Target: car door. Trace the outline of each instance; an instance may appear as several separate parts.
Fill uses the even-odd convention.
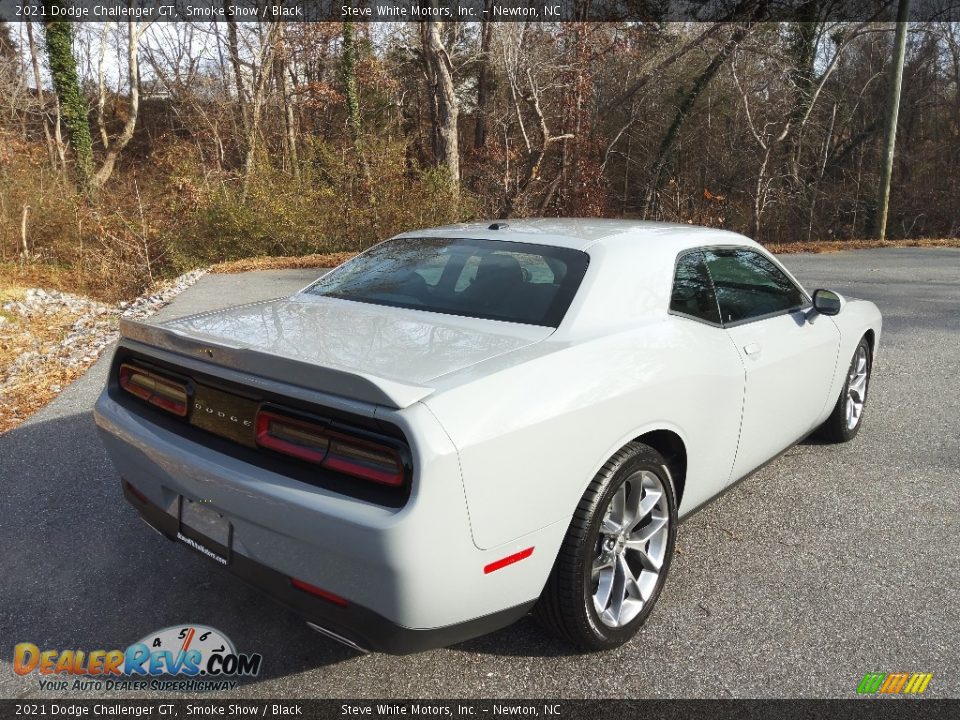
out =
[[[701,252],[693,250],[681,253],[676,263],[669,313],[676,317],[675,331],[683,347],[691,349],[683,358],[676,358],[681,372],[687,374],[686,382],[675,391],[676,418],[683,428],[690,444],[687,461],[686,481],[680,514],[700,505],[723,490],[729,481],[736,455],[741,422],[745,377],[742,360],[722,325],[714,289]]]
[[[739,352],[745,368],[746,381],[739,443],[731,479],[742,477],[809,433],[823,416],[834,375],[840,339],[839,331],[830,318],[813,312],[808,297],[777,264],[756,249],[738,247],[704,249],[704,258],[715,288],[723,325]]]

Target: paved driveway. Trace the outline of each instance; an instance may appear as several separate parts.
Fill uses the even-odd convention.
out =
[[[18,678],[11,671],[12,645],[29,640],[43,648],[121,648],[156,629],[185,622],[210,624],[231,636],[239,650],[264,654],[264,673],[238,689],[238,695],[269,697],[699,697],[850,696],[865,671],[933,671],[928,696],[960,696],[960,602],[960,366],[960,250],[896,249],[784,258],[810,289],[825,286],[878,302],[886,318],[866,424],[856,441],[843,447],[803,443],[681,526],[676,559],[659,605],[641,634],[627,646],[607,654],[575,655],[526,620],[501,632],[451,648],[406,657],[360,656],[307,630],[297,618],[198,555],[152,534],[121,499],[117,478],[95,432],[90,409],[105,380],[105,359],[26,425],[0,438],[0,696],[40,696],[36,678]],[[162,312],[168,316],[293,292],[317,273],[287,271],[206,277]]]

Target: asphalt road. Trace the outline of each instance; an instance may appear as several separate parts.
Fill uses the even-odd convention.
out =
[[[544,635],[531,620],[452,648],[404,657],[362,656],[310,632],[299,619],[189,550],[156,537],[121,499],[118,480],[95,432],[90,410],[103,384],[107,363],[104,359],[28,423],[0,439],[0,697],[56,696],[39,690],[36,676],[23,679],[12,674],[12,645],[29,640],[43,648],[119,649],[157,629],[185,622],[205,623],[226,632],[241,650],[265,655],[262,676],[237,688],[237,696],[280,697],[848,697],[866,672],[920,671],[935,673],[927,696],[960,697],[960,449],[960,250],[901,249],[786,257],[785,262],[811,289],[823,286],[876,301],[886,317],[864,429],[853,443],[841,446],[801,444],[682,525],[670,579],[655,611],[637,639],[615,652],[582,656]],[[293,292],[317,273],[292,271],[206,277],[162,312],[168,316]]]

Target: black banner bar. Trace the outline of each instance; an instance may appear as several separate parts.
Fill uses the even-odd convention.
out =
[[[0,717],[37,718],[174,718],[275,718],[372,719],[399,718],[405,720],[504,718],[559,720],[749,720],[756,718],[783,720],[812,720],[840,718],[847,720],[910,720],[954,718],[960,714],[960,700],[866,699],[845,700],[533,700],[300,700],[260,699],[212,700],[117,699],[95,700],[0,700]]]
[[[140,20],[153,22],[202,21],[225,21],[231,16],[238,21],[258,21],[281,20],[297,22],[339,21],[344,20],[405,22],[435,19],[447,21],[550,22],[589,21],[593,22],[750,21],[889,21],[896,18],[898,0],[26,0],[0,0],[0,20],[10,22],[57,20],[80,22]],[[909,20],[919,22],[960,20],[960,0],[910,0]]]

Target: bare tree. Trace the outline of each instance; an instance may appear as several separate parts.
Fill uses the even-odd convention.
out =
[[[740,24],[735,27],[730,36],[721,46],[703,71],[696,77],[689,90],[685,92],[672,122],[662,140],[653,165],[653,181],[648,187],[643,207],[643,216],[648,217],[651,213],[663,180],[663,173],[670,152],[695,103],[731,54],[750,32],[750,27],[746,24]]]
[[[105,94],[103,82],[102,63],[100,74],[100,98],[98,103],[101,135],[106,153],[102,162],[91,180],[91,189],[96,192],[103,187],[113,174],[117,159],[133,137],[137,122],[139,111],[140,78],[139,59],[140,54],[139,45],[144,26],[139,21],[129,20],[128,25],[127,58],[129,101],[126,121],[120,134],[114,139],[109,138],[102,119],[102,110]],[[105,32],[101,39],[105,39]]]
[[[488,117],[490,110],[493,76],[490,54],[495,25],[492,21],[485,20],[481,22],[480,35],[480,54],[478,60],[475,131],[474,136],[474,149],[479,150],[486,146],[487,135]],[[485,9],[489,15],[492,9],[493,0],[485,0]]]
[[[254,83],[245,131],[245,143],[246,151],[244,163],[243,193],[244,199],[249,189],[249,185],[255,165],[260,136],[260,125],[272,71],[276,48],[275,40],[281,24],[272,21],[268,23],[261,39],[257,60],[254,64]]]
[[[47,102],[42,82],[38,54],[33,33],[33,22],[27,19],[25,23],[33,77],[38,99],[44,134],[52,166],[64,172],[66,163],[64,148],[60,134],[59,104],[56,102],[55,125],[54,133],[51,133],[51,119],[47,111]]]
[[[543,71],[543,65],[533,68],[526,48],[529,26],[525,23],[510,39],[504,34],[501,60],[509,89],[512,115],[508,122],[515,122],[522,141],[524,160],[512,174],[509,165],[504,168],[503,192],[498,214],[502,218],[510,217],[514,212],[519,201],[531,192],[534,182],[540,179],[541,170],[549,148],[554,144],[574,137],[573,133],[554,133],[550,130],[541,100],[546,89],[535,79],[534,69]],[[552,68],[555,64],[556,58],[545,58],[541,61]],[[531,115],[533,128],[526,127],[531,120],[524,120]],[[554,187],[558,182],[557,178],[549,187]]]
[[[458,127],[459,105],[455,90],[452,65],[449,54],[440,37],[441,22],[432,19],[421,22],[420,27],[422,50],[428,83],[431,89],[432,105],[435,112],[435,122],[433,130],[433,144],[436,164],[446,168],[451,183],[455,186],[459,185],[460,173],[459,135]]]

